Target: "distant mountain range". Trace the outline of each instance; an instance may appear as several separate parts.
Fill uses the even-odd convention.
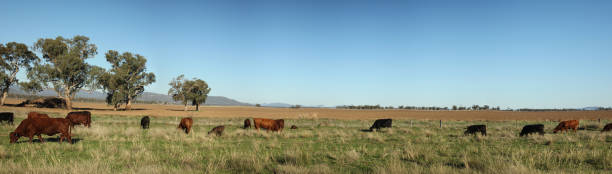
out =
[[[149,92],[145,92],[137,98],[137,101],[161,103],[176,104],[180,104],[180,102],[176,102],[172,100],[171,96],[164,94],[155,93]],[[242,102],[236,100],[221,96],[208,96],[205,105],[230,106],[252,106],[253,104],[246,103]],[[77,93],[76,98],[82,98],[98,100],[105,100],[106,94],[99,91],[94,91],[82,90]],[[9,94],[24,95],[29,95],[18,86],[13,86],[10,90]],[[55,96],[57,95],[55,91],[51,89],[46,89],[36,95],[43,96]]]

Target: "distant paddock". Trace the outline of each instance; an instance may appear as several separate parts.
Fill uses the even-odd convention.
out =
[[[374,119],[381,118],[404,119],[429,120],[549,120],[553,121],[574,119],[583,120],[612,119],[612,111],[567,111],[533,112],[491,111],[425,111],[403,110],[360,110],[317,108],[301,108],[297,109],[287,108],[250,107],[242,106],[206,106],[200,107],[200,111],[193,111],[193,107],[188,111],[183,111],[183,106],[177,105],[145,104],[134,104],[132,111],[112,111],[113,108],[103,103],[89,103],[77,102],[72,106],[76,110],[87,110],[97,115],[151,116],[186,117],[201,117],[224,118],[247,117],[278,118],[290,118],[297,119],[302,118],[311,119],[324,118],[350,120]],[[54,113],[58,115],[65,115],[70,111],[61,109],[37,108],[27,107],[1,106],[0,111],[16,112],[16,117],[23,117],[27,112],[34,111],[50,113]],[[15,99],[7,99],[7,104],[18,104],[24,100]]]

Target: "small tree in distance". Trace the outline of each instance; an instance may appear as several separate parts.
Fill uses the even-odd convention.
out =
[[[184,110],[187,111],[187,105],[190,101],[191,104],[196,106],[196,111],[199,111],[199,105],[205,103],[209,92],[211,90],[206,82],[200,79],[186,80],[184,79],[184,75],[180,75],[172,80],[169,84],[171,87],[168,92],[168,95],[172,96],[174,101],[182,101],[182,104],[184,104]]]

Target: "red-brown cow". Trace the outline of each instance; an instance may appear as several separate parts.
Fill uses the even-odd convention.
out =
[[[190,131],[193,124],[193,119],[191,118],[183,118],[180,123],[178,127],[179,128],[184,130],[187,135]]]
[[[78,112],[69,112],[65,118],[69,120],[72,124],[72,126],[76,125],[83,124],[84,126],[91,127],[91,113],[88,111],[82,111]]]
[[[560,131],[567,131],[569,129],[573,129],[573,130],[575,133],[578,127],[579,123],[579,121],[577,120],[569,120],[567,121],[563,121],[559,123],[557,127],[556,126],[552,133],[556,133]]]
[[[46,114],[44,114],[36,112],[30,112],[29,114],[28,112],[28,117],[26,118],[30,119],[43,118],[51,118]]]
[[[268,131],[282,131],[282,130],[284,127],[284,120],[282,119],[275,120],[262,118],[253,118],[253,121],[256,129],[263,128],[267,130]]]
[[[69,141],[67,142],[72,143],[70,126],[71,124],[69,120],[62,118],[38,118],[34,119],[26,119],[22,121],[15,131],[10,133],[10,143],[15,143],[20,137],[24,136],[29,138],[31,144],[34,136],[36,134],[41,142],[45,142],[41,135],[44,134],[51,136],[61,132],[61,134],[59,142],[61,143],[65,137]]]

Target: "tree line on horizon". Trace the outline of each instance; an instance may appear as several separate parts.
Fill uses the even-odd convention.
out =
[[[470,107],[458,106],[455,105],[451,107],[453,108],[444,107],[440,107],[432,106],[428,107],[424,106],[420,107],[414,106],[407,106],[401,105],[396,107],[392,106],[370,105],[344,105],[340,106],[336,106],[336,108],[341,109],[395,109],[416,110],[500,110],[500,107],[491,107],[487,105],[479,106],[481,105],[474,105]]]
[[[145,87],[155,82],[155,74],[147,71],[146,65],[147,59],[142,55],[129,52],[120,53],[114,50],[108,50],[105,54],[106,61],[111,64],[111,68],[107,70],[99,66],[89,64],[85,61],[98,54],[97,45],[90,43],[89,37],[77,35],[72,38],[66,38],[59,36],[55,38],[39,38],[31,48],[22,43],[10,42],[4,44],[0,43],[0,89],[1,93],[0,105],[4,105],[11,85],[19,85],[26,91],[32,94],[38,93],[45,89],[53,89],[56,93],[58,98],[65,100],[67,109],[71,110],[73,100],[78,91],[85,88],[91,90],[101,90],[107,94],[106,103],[116,110],[124,104],[126,110],[131,110],[131,106],[138,96],[144,93]],[[185,103],[190,100],[194,105],[204,103],[210,89],[205,81],[198,79],[181,81],[180,94],[172,97],[176,101],[181,100]],[[27,72],[27,82],[21,82],[17,77],[17,73],[23,69]],[[34,52],[39,52],[43,58],[38,57]],[[171,81],[171,87],[176,88]],[[177,97],[181,94],[185,97]]]

